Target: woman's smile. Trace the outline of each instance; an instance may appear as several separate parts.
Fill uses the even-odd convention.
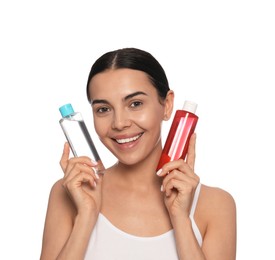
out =
[[[131,137],[121,137],[113,138],[113,141],[114,139],[117,143],[122,144],[131,143],[139,139],[143,134],[144,133],[140,133],[136,135]]]

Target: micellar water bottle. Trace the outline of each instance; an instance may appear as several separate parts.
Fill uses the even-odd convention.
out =
[[[185,101],[184,105],[182,110],[177,110],[174,117],[172,124],[165,143],[157,169],[158,170],[167,162],[180,159],[180,158],[185,159],[188,151],[189,141],[191,137],[195,130],[196,125],[198,121],[198,116],[194,113],[196,112],[197,104],[193,102],[189,101]]]
[[[67,104],[60,107],[59,110],[62,116],[59,122],[67,140],[70,146],[72,152],[75,157],[83,156],[87,156],[99,164],[95,168],[99,173],[105,169],[90,135],[82,116],[81,112],[75,112],[71,104]]]

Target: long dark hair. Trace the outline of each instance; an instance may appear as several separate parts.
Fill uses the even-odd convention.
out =
[[[166,96],[168,91],[170,90],[168,80],[164,70],[158,61],[149,53],[145,51],[135,48],[125,48],[112,51],[108,52],[104,54],[96,60],[91,69],[89,75],[87,83],[86,90],[87,97],[90,103],[89,90],[89,84],[92,78],[97,74],[106,70],[111,69],[118,69],[125,68],[137,70],[145,72],[148,76],[153,85],[156,89],[160,98],[163,100]]]

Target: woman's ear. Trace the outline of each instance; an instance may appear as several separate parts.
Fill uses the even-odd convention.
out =
[[[165,105],[164,118],[162,118],[166,121],[169,120],[173,111],[174,99],[174,92],[171,90],[170,89],[167,93],[165,100],[164,107]]]

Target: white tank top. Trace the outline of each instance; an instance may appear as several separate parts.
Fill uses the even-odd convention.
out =
[[[129,234],[115,227],[104,215],[100,213],[96,224],[91,235],[85,257],[85,260],[150,260],[154,259],[163,260],[178,260],[178,258],[173,229],[161,235],[152,237],[140,237]],[[194,215],[200,191],[201,184],[199,184],[196,189],[190,213],[190,217],[192,224],[193,231],[200,246],[202,245],[202,237],[198,228],[194,220]]]

